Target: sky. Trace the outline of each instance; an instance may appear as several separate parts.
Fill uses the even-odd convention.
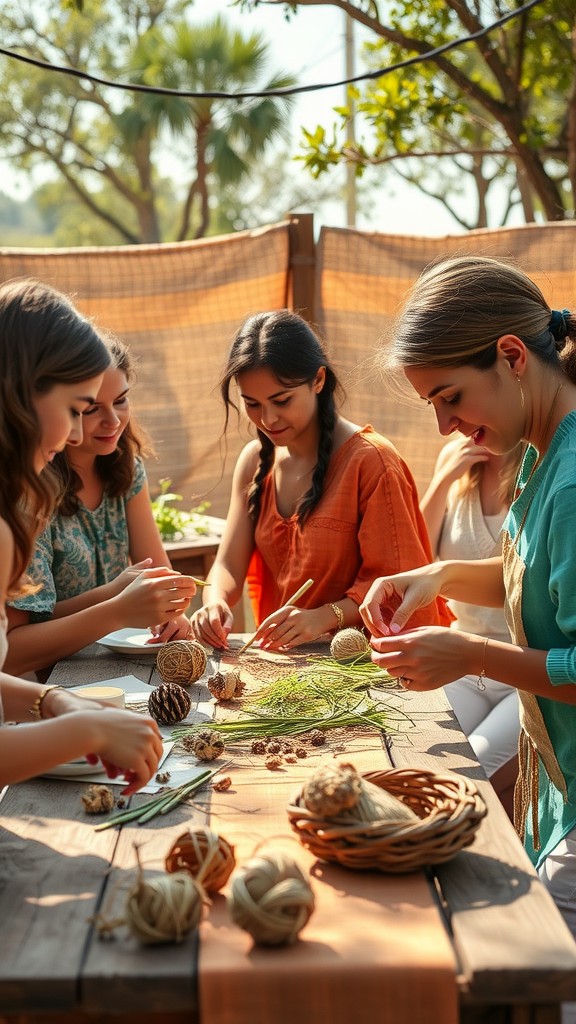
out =
[[[329,6],[302,8],[287,22],[281,6],[259,6],[252,11],[241,13],[226,0],[195,0],[190,12],[191,21],[206,21],[219,12],[246,31],[260,31],[269,43],[277,65],[293,74],[301,85],[338,81],[345,78],[345,16],[341,11]],[[356,224],[359,229],[405,234],[430,235],[458,234],[463,230],[439,203],[406,186],[395,176],[389,175],[385,186],[375,190],[368,214],[359,212]],[[339,86],[298,96],[291,113],[296,143],[300,137],[299,125],[313,130],[318,123],[329,129],[338,120],[332,108],[347,102],[345,86]],[[320,209],[314,211],[317,229],[321,223],[336,227],[346,226],[346,212],[344,202],[321,203]],[[354,25],[355,50],[360,51],[363,38],[371,38],[360,26]],[[295,161],[290,173],[308,181],[309,173]],[[333,173],[345,182],[345,169],[339,168]],[[356,57],[356,75],[363,69],[360,60]]]

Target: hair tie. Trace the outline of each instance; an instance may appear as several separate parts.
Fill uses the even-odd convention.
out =
[[[549,324],[549,328],[553,336],[556,341],[562,341],[567,335],[569,331],[569,323],[571,316],[571,312],[567,309],[560,310],[552,310]]]

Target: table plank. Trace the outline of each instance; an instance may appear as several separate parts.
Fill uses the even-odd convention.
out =
[[[438,866],[434,873],[448,916],[448,920],[463,973],[462,998],[464,1003],[545,1003],[550,1001],[553,986],[554,999],[576,999],[576,946],[553,901],[540,882],[505,812],[460,729],[443,690],[426,693],[409,693],[405,706],[416,722],[418,735],[392,738],[391,757],[396,767],[414,766],[454,771],[473,779],[488,806],[488,814],[481,824],[472,846],[461,852],[448,864]]]

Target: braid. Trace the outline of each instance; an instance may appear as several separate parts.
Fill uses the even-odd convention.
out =
[[[275,449],[273,443],[262,433],[258,432],[260,443],[259,464],[248,492],[248,511],[252,519],[256,522],[259,516],[262,490],[264,480],[271,471],[274,461],[274,455]]]
[[[298,509],[298,524],[301,528],[308,517],[320,501],[324,490],[324,483],[334,443],[334,434],[337,418],[333,389],[329,389],[328,378],[325,387],[319,396],[319,414],[320,436],[318,451],[318,459],[313,474],[311,487],[303,497]]]

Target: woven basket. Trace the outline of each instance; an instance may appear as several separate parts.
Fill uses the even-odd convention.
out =
[[[474,784],[464,777],[451,773],[437,774],[431,771],[406,768],[371,772],[362,776],[368,781],[384,789],[408,805],[421,819],[420,823],[385,821],[350,823],[335,818],[328,820],[320,818],[305,807],[300,790],[288,809],[290,824],[304,846],[321,860],[334,862],[344,867],[360,870],[374,869],[394,873],[408,872],[449,860],[461,849],[471,844],[479,824],[486,813],[486,807]]]

